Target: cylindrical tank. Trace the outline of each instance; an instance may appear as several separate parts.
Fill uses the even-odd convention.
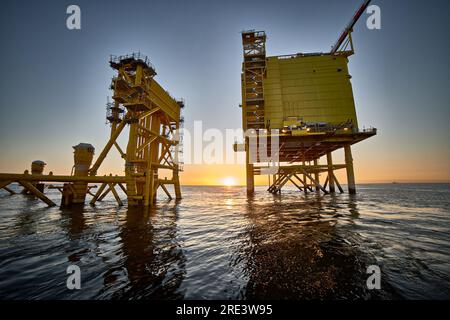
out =
[[[46,164],[44,161],[38,160],[36,160],[32,162],[31,166],[31,170],[32,174],[43,174],[44,168]]]
[[[31,163],[31,173],[34,175],[42,175],[46,164],[44,161],[38,160],[36,160]],[[44,184],[37,181],[32,183],[37,189],[43,193],[44,191]],[[22,194],[29,194],[28,190],[24,189],[22,190]]]
[[[91,144],[85,143],[80,143],[73,147],[74,151],[74,169],[73,176],[88,176],[89,172],[88,171],[91,165],[94,156],[95,148]],[[71,195],[70,192],[66,192],[68,199],[63,201],[67,204],[73,203],[78,204],[83,204],[88,190],[88,183],[79,181],[81,182],[73,182],[73,191]],[[64,188],[66,189],[69,188],[68,186]]]
[[[91,165],[94,156],[95,148],[91,144],[85,143],[80,143],[73,147],[74,151],[74,176],[88,176],[88,171]]]

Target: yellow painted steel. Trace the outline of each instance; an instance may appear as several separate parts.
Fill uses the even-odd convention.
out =
[[[38,181],[47,182],[76,182],[99,183],[122,183],[126,182],[126,176],[79,176],[57,175],[34,175],[28,174],[6,173],[0,173],[0,187],[4,186],[3,185],[3,181],[8,184],[19,181],[30,181],[34,182]],[[137,179],[143,180],[144,178],[138,178]]]
[[[40,160],[36,160],[32,162],[31,169],[32,174],[42,174],[44,170],[46,163]]]
[[[335,192],[335,186],[343,193],[342,188],[333,171],[342,168],[347,168],[349,193],[355,193],[354,177],[350,146],[376,134],[376,129],[359,130],[348,66],[348,57],[354,53],[350,27],[345,34],[348,38],[339,49],[329,53],[314,53],[267,57],[265,48],[266,32],[250,30],[242,32],[243,56],[241,79],[242,103],[242,122],[245,133],[243,144],[234,143],[234,151],[246,151],[247,193],[254,193],[254,175],[267,174],[269,167],[255,156],[260,150],[260,145],[250,147],[249,138],[264,137],[278,137],[275,152],[278,169],[270,183],[269,192],[276,193],[281,192],[282,187],[289,181],[305,193],[312,191]],[[333,165],[331,152],[344,147],[346,154],[346,165]],[[325,155],[327,159],[327,166],[319,166],[319,159]],[[320,173],[328,175],[322,186],[320,182]],[[271,151],[275,145],[270,144]]]
[[[150,100],[156,105],[161,108],[162,111],[168,115],[170,119],[175,121],[179,121],[180,117],[180,107],[176,100],[173,98],[161,87],[157,81],[153,79],[150,85]]]
[[[79,177],[88,176],[89,169],[91,165],[93,158],[95,149],[91,144],[81,143],[73,147],[74,151],[74,168],[73,175]],[[68,183],[63,190],[63,197],[71,197],[71,203],[76,203],[80,204],[85,202],[86,194],[88,190],[88,186],[87,182],[83,182],[79,181],[74,183],[69,187]]]
[[[300,129],[296,130],[292,130],[292,136],[304,136],[309,135],[307,136],[320,135],[324,135],[327,133],[323,132],[311,132],[306,129]]]
[[[64,187],[55,187],[63,193],[62,205],[67,205],[85,202],[86,193],[93,195],[92,204],[102,200],[110,191],[119,205],[124,205],[114,187],[119,186],[126,195],[130,206],[137,205],[152,206],[156,198],[157,191],[159,187],[172,199],[171,195],[165,185],[170,184],[174,185],[175,199],[181,199],[181,193],[179,177],[180,166],[177,147],[180,140],[181,110],[185,102],[176,100],[153,79],[156,73],[147,58],[138,54],[110,58],[110,66],[117,71],[117,75],[112,79],[112,86],[114,103],[107,102],[107,119],[111,125],[110,138],[101,151],[95,163],[91,166],[94,154],[94,146],[84,143],[74,146],[74,166],[70,176],[42,175],[45,164],[41,161],[32,162],[32,175],[27,171],[23,174],[0,173],[0,189],[10,190],[6,187],[13,182],[17,182],[24,186],[26,192],[33,194],[49,205],[55,204],[43,194],[43,185],[38,182],[64,182]],[[125,162],[125,176],[97,176],[97,171],[114,145]],[[120,146],[117,140],[125,126],[129,126],[129,135],[126,149]],[[169,170],[173,175],[168,178],[163,174],[164,180],[157,176],[159,169]],[[102,183],[95,195],[91,193],[89,183]]]
[[[270,127],[279,129],[288,124],[286,122],[296,122],[291,118],[296,118],[305,122],[326,122],[332,124],[338,124],[350,120],[357,128],[357,120],[353,94],[347,65],[349,60],[343,55],[326,55],[268,57],[266,64],[266,76],[264,80],[265,120],[270,123]]]
[[[170,170],[172,174],[171,181],[174,186],[176,198],[181,198],[178,173],[179,165],[174,159],[175,147],[178,143],[175,132],[180,128],[182,102],[178,101],[171,97],[169,93],[160,86],[153,77],[156,73],[152,66],[140,56],[133,55],[113,58],[110,63],[113,68],[117,70],[117,75],[113,80],[112,88],[114,91],[113,98],[118,109],[111,108],[112,113],[121,111],[127,113],[122,120],[129,124],[129,137],[125,155],[121,153],[126,162],[125,169],[127,196],[129,205],[138,205],[151,206],[155,200],[159,185],[154,182],[158,180],[158,170],[162,168]],[[102,153],[106,154],[113,145],[117,144],[116,140],[118,136],[117,129],[111,131],[111,137],[109,142]],[[116,123],[121,119],[113,114],[110,118]],[[99,164],[97,162],[92,169],[96,170]],[[146,178],[142,180],[137,179],[136,175]]]

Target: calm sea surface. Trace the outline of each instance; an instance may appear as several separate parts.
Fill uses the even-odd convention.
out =
[[[160,195],[157,207],[148,211],[117,206],[113,198],[107,198],[95,207],[88,205],[68,209],[48,208],[39,200],[19,195],[10,196],[0,189],[0,299],[249,299],[253,298],[294,299],[409,299],[450,298],[450,184],[382,184],[376,185],[360,185],[356,196],[341,194],[330,196],[305,195],[289,188],[279,196],[274,196],[260,187],[253,198],[247,198],[244,187],[183,187],[183,199],[178,202],[165,200],[164,195]],[[68,291],[66,268],[73,263],[81,268],[81,290]],[[368,290],[366,286],[368,265],[378,265],[381,269],[381,290]],[[60,198],[57,190],[48,190],[48,196],[58,203]]]

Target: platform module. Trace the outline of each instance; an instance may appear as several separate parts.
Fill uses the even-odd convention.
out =
[[[349,194],[356,192],[351,146],[376,134],[376,128],[359,129],[348,65],[348,57],[354,54],[353,41],[351,35],[352,29],[370,2],[366,0],[355,14],[332,48],[330,52],[302,53],[279,56],[266,56],[266,35],[264,31],[247,30],[242,32],[243,58],[241,79],[242,95],[242,124],[245,134],[243,143],[234,145],[235,151],[244,150],[246,154],[246,180],[248,193],[254,193],[254,176],[268,174],[269,178],[269,192],[278,193],[289,181],[303,192],[313,192],[333,193],[337,187],[343,193],[343,188],[334,174],[335,170],[346,169]],[[344,148],[345,164],[333,164],[332,152]],[[260,154],[269,154],[276,157],[268,159]],[[322,157],[326,158],[326,164],[319,163]],[[326,175],[325,180],[320,175]]]
[[[120,188],[126,194],[129,206],[151,206],[155,203],[157,190],[161,189],[171,198],[181,199],[181,192],[179,174],[183,167],[180,158],[181,152],[181,129],[183,122],[181,112],[184,107],[184,101],[174,99],[154,78],[157,72],[147,57],[137,52],[129,55],[119,56],[111,56],[109,63],[115,73],[110,86],[113,102],[108,101],[106,118],[111,128],[109,139],[95,160],[95,148],[91,144],[83,143],[73,146],[74,164],[70,175],[62,175],[44,174],[45,162],[36,160],[32,164],[32,174],[27,170],[22,174],[0,173],[0,187],[11,193],[15,193],[7,186],[16,182],[24,187],[24,193],[32,194],[51,206],[56,204],[44,194],[44,184],[51,182],[51,187],[59,190],[62,194],[61,205],[84,204],[87,195],[92,195],[91,204],[101,201],[107,194],[111,193],[119,205],[123,205],[116,188]],[[124,160],[124,176],[98,176],[97,173],[106,157],[112,149],[116,149]],[[127,147],[119,146],[118,138],[125,128],[129,128]],[[174,194],[169,193],[168,185],[172,185]],[[97,188],[92,183],[100,184],[94,194],[91,189]],[[55,181],[64,184],[55,186]]]

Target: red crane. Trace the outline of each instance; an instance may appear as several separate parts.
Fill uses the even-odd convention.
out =
[[[345,40],[346,38],[352,30],[354,26],[362,14],[366,9],[371,1],[372,0],[366,0],[356,12],[350,22],[341,34],[340,36],[332,48],[330,52],[330,54],[334,54],[338,50]]]

